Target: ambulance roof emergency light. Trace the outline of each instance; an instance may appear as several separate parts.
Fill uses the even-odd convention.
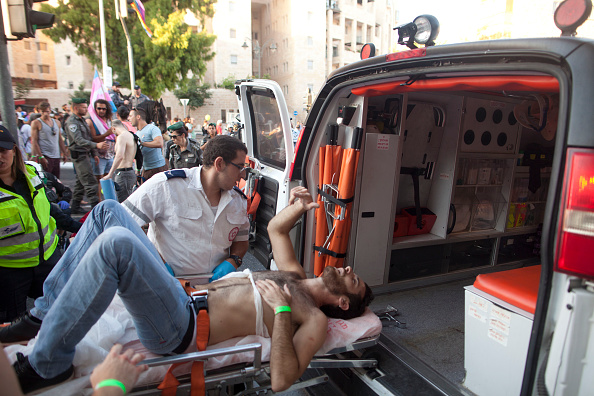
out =
[[[398,31],[398,44],[405,45],[412,50],[418,47],[415,44],[422,44],[426,46],[431,46],[435,45],[435,40],[439,33],[439,23],[436,17],[426,14],[416,17],[412,22],[397,26],[393,29]],[[408,38],[406,42],[404,40]]]

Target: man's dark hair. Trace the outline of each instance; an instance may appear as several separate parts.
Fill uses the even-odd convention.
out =
[[[147,112],[145,109],[137,107],[136,107],[132,110],[136,111],[137,114],[140,115],[141,119],[146,122],[147,120]]]
[[[221,156],[225,162],[228,163],[235,159],[237,155],[237,151],[240,150],[247,154],[247,148],[241,141],[234,137],[227,135],[219,135],[209,140],[205,148],[203,155],[203,166],[207,168],[211,167],[216,159]]]
[[[130,111],[127,106],[120,106],[117,110],[117,114],[121,119],[126,120],[128,119],[130,112]]]
[[[38,110],[44,111],[49,109],[51,112],[50,104],[47,102],[40,102],[37,107],[40,109]]]
[[[106,109],[105,115],[105,119],[110,120],[112,119],[112,113],[111,104],[107,101],[103,99],[97,99],[94,103],[94,110],[97,111],[97,104],[101,104],[105,105]]]
[[[319,308],[326,316],[341,319],[350,319],[361,316],[365,310],[365,308],[374,300],[374,296],[369,286],[365,283],[365,292],[363,298],[360,295],[348,293],[346,295],[349,299],[349,310],[342,310],[339,306],[329,305],[324,305]]]

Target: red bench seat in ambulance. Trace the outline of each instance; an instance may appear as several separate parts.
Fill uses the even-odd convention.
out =
[[[534,314],[535,310],[540,279],[541,266],[538,265],[511,270],[478,275],[474,283],[474,287],[508,303],[520,309]]]

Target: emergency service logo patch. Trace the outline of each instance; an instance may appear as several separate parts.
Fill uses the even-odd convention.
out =
[[[77,125],[75,124],[71,124],[70,126],[69,124],[69,128],[70,132],[74,133],[77,129]]]
[[[229,234],[229,241],[233,241],[237,235],[240,228],[236,227],[232,229]]]

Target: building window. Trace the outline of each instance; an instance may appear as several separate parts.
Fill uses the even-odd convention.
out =
[[[360,5],[364,4],[363,3],[363,0],[357,0],[357,4]]]
[[[40,50],[47,51],[47,43],[43,42],[38,42],[36,43],[37,45],[37,49]]]
[[[307,63],[308,70],[313,70],[313,60],[308,60]]]
[[[284,93],[284,95],[288,95],[289,91],[289,89],[288,85],[284,85],[283,89]]]
[[[39,65],[39,72],[43,74],[49,74],[49,65]]]
[[[24,47],[26,50],[30,50],[31,48],[31,42],[29,41],[24,41]]]
[[[236,38],[236,29],[230,29],[230,38]]]
[[[313,93],[313,89],[314,85],[312,84],[308,84],[307,87],[309,93]]]
[[[67,66],[71,65],[71,56],[69,55],[64,56],[66,57],[66,64]]]
[[[221,120],[226,120],[226,111],[225,109],[221,109]]]
[[[231,64],[233,64],[234,65],[238,63],[238,60],[237,55],[232,55],[230,56]]]
[[[254,32],[253,38],[256,40],[258,40],[258,32]]]
[[[33,73],[34,71],[33,65],[31,64],[27,64],[27,72],[29,73]]]
[[[307,45],[309,46],[313,46],[313,38],[312,36],[308,36],[307,39]]]
[[[314,15],[311,11],[307,13],[307,19],[308,23],[312,23],[314,19]]]
[[[68,84],[68,89],[74,89],[74,83],[71,81],[69,81]]]
[[[235,11],[235,3],[234,1],[230,1],[229,4],[229,12],[232,13]]]

